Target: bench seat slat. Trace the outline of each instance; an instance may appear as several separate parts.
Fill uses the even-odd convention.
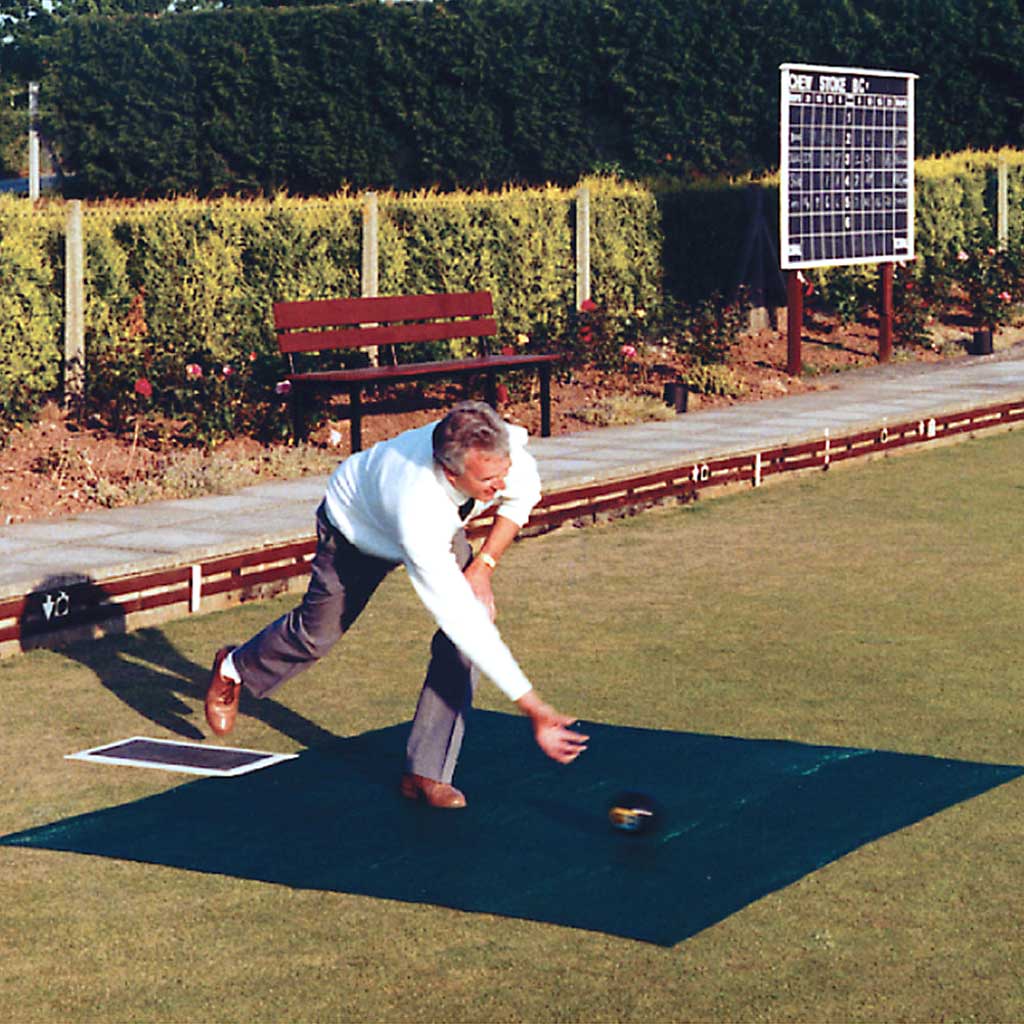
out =
[[[419,343],[473,337],[494,337],[497,332],[496,320],[488,318],[471,320],[402,324],[391,324],[384,326],[351,327],[339,330],[310,331],[278,333],[279,349],[284,353],[313,352],[407,343]]]
[[[471,359],[399,364],[380,367],[369,367],[290,374],[287,379],[294,384],[341,383],[357,383],[362,384],[410,378],[441,376],[530,367],[559,361],[561,357],[557,354],[538,354],[534,355],[488,356]]]
[[[334,327],[367,323],[417,320],[462,316],[490,316],[494,313],[491,292],[469,292],[465,293],[446,293],[410,296],[384,296],[361,298],[310,300],[275,303],[273,308],[275,323],[278,331],[300,330],[312,327]]]

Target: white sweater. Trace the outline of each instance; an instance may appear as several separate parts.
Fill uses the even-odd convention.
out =
[[[476,599],[452,552],[452,538],[462,525],[457,509],[467,498],[454,488],[433,458],[432,437],[434,422],[377,444],[344,460],[330,477],[325,498],[327,516],[334,526],[359,550],[389,561],[404,563],[414,589],[439,626],[461,652],[514,701],[531,689],[531,684],[501,638],[484,605]],[[496,504],[495,513],[522,526],[540,497],[540,482],[535,461],[526,450],[527,430],[509,425],[511,463],[504,490],[489,504],[476,503],[472,516]]]

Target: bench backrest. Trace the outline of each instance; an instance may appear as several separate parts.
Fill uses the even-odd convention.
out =
[[[280,349],[285,354],[436,341],[474,337],[491,337],[497,334],[491,292],[480,292],[299,301],[274,303],[275,328]]]

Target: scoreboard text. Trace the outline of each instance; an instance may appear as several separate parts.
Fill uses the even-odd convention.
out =
[[[784,269],[826,265],[896,261],[913,258],[913,84],[914,76],[902,73],[782,64],[780,208],[781,262]]]

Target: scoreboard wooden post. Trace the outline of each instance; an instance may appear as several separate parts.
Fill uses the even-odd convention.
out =
[[[881,263],[879,357],[884,362],[891,354],[893,263],[914,259],[914,75],[901,72],[784,63],[781,67],[780,264],[788,277],[810,267]],[[790,363],[794,364],[793,341],[795,330],[797,373],[802,314],[789,306]]]
[[[803,316],[803,284],[799,271],[790,270],[786,272],[787,294],[787,373],[792,376],[799,376],[801,372],[801,340]]]
[[[893,263],[888,262],[881,265],[880,272],[879,307],[878,311],[879,319],[879,362],[888,362],[892,355],[893,335],[893,289],[894,267]]]

